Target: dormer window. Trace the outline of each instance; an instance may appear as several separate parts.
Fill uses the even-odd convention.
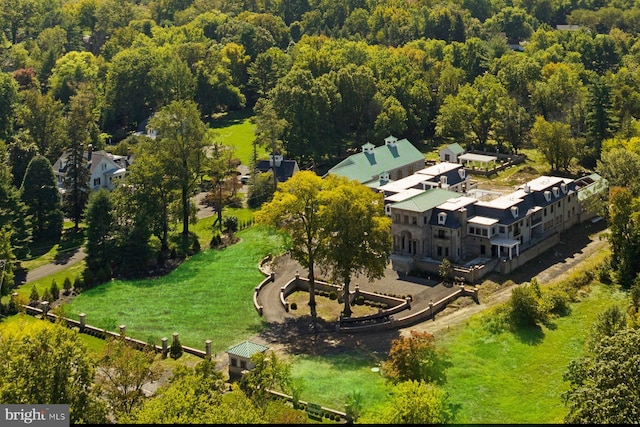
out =
[[[443,212],[439,212],[441,213],[438,213],[438,225],[444,225],[446,221],[447,213]]]
[[[561,182],[561,189],[564,195],[565,194],[566,194],[568,189],[567,184],[563,182],[562,184]]]
[[[440,179],[440,183],[444,185],[448,184],[447,183],[447,177],[445,176],[441,176]]]
[[[459,175],[461,179],[465,179],[466,173],[465,169],[462,169],[462,168],[458,170]]]
[[[363,145],[362,146],[362,151],[365,153],[369,154],[373,154],[375,146],[369,142]]]
[[[547,202],[549,202],[551,199],[551,192],[547,190],[544,192],[544,196]]]
[[[511,206],[511,212],[514,218],[517,218],[519,213],[519,210],[517,206],[513,206],[512,208]]]
[[[385,139],[385,145],[392,146],[390,147],[394,147],[396,146],[397,138],[391,135],[386,138]]]
[[[559,195],[559,188],[557,187],[553,187],[552,189],[554,197],[556,197],[556,199]]]

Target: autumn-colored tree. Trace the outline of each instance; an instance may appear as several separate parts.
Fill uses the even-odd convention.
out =
[[[363,274],[371,281],[384,275],[392,245],[390,232],[391,220],[385,215],[382,195],[357,182],[340,176],[329,175],[325,180],[325,189],[321,194],[323,237],[323,246],[328,249],[322,254],[322,262],[344,286],[344,307],[343,314],[346,318],[351,316],[349,289],[352,277]]]
[[[412,380],[440,384],[446,383],[446,369],[452,365],[447,354],[442,350],[436,348],[435,338],[431,333],[412,330],[411,336],[399,338],[393,341],[387,360],[382,365],[382,370],[385,376],[395,383]]]
[[[4,404],[32,404],[36,402],[51,404],[68,404],[70,411],[70,423],[75,424],[101,424],[106,422],[106,408],[100,396],[100,391],[94,384],[94,367],[92,359],[77,332],[62,326],[48,322],[26,322],[19,320],[17,322],[5,325],[0,336],[0,368],[0,401]]]
[[[280,184],[271,202],[265,204],[256,214],[257,222],[273,225],[284,230],[288,247],[292,257],[309,271],[309,304],[312,318],[316,316],[315,289],[315,265],[322,249],[322,243],[321,234],[323,230],[321,223],[319,195],[323,187],[323,179],[311,171],[301,171],[285,182]]]

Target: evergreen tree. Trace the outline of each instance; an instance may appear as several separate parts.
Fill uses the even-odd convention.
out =
[[[87,254],[86,263],[88,270],[96,274],[106,266],[111,264],[113,253],[113,243],[112,234],[114,219],[112,209],[112,203],[109,192],[105,188],[91,193],[86,210],[87,237],[86,248]],[[90,285],[87,280],[87,285]]]
[[[32,216],[32,231],[34,241],[45,240],[51,239],[55,240],[59,239],[62,231],[64,217],[61,206],[60,197],[57,187],[51,164],[44,156],[38,155],[32,159],[28,167],[21,188],[21,199],[28,207],[27,211],[28,215]]]
[[[68,276],[65,278],[63,283],[64,295],[69,295],[70,291],[71,287],[72,289],[72,285],[71,281]]]
[[[32,305],[36,305],[40,298],[40,296],[35,285],[32,285],[31,292],[29,298],[29,304]]]
[[[20,198],[20,192],[12,183],[11,174],[8,167],[2,162],[0,162],[0,224],[6,225],[10,234],[10,245],[12,253],[19,258],[25,258],[29,252],[29,244],[31,240],[31,232],[26,204]],[[0,255],[0,259],[7,259],[7,256]]]
[[[67,171],[64,183],[64,205],[67,215],[74,220],[74,228],[78,230],[90,192],[90,165],[84,155],[85,147],[89,145],[91,134],[95,125],[92,113],[92,100],[86,91],[82,91],[71,97],[70,110],[67,119],[68,136],[70,147],[68,153]]]
[[[603,77],[596,77],[589,89],[589,93],[587,99],[586,126],[586,140],[588,151],[586,160],[590,166],[594,166],[596,160],[600,158],[602,146],[604,140],[612,137],[615,125],[615,118],[612,108],[611,89]]]
[[[59,297],[60,290],[55,279],[53,279],[49,290],[53,301],[57,300]]]

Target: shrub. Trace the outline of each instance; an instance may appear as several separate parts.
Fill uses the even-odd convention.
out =
[[[51,302],[53,301],[53,297],[51,293],[50,289],[45,289],[41,297],[42,301],[46,301]]]
[[[86,289],[91,288],[95,283],[95,276],[92,271],[88,268],[85,268],[84,272],[83,273],[83,284],[84,284],[83,288]]]
[[[33,306],[37,305],[38,301],[39,301],[40,297],[35,285],[33,285],[31,289],[31,292],[29,298],[29,305]]]
[[[290,309],[293,310],[297,310],[297,304],[294,302],[293,301],[290,305]]]
[[[95,277],[95,283],[96,285],[104,283],[107,281],[107,274],[103,268],[102,268],[98,270]]]
[[[59,297],[59,292],[60,294],[59,288],[55,279],[53,279],[51,284],[50,291],[51,296],[53,301],[57,300]]]
[[[336,300],[338,296],[336,291],[330,291],[329,294],[329,299],[332,300]]]
[[[523,327],[534,326],[540,321],[546,320],[546,315],[540,306],[537,294],[539,289],[535,284],[529,285],[518,285],[513,289],[508,304],[508,317],[511,324],[517,327]]]
[[[364,296],[361,295],[356,298],[355,303],[358,305],[363,305],[365,301],[365,300]]]
[[[569,314],[570,310],[569,303],[570,299],[568,295],[561,290],[550,290],[543,295],[542,301],[542,305],[543,311],[559,316],[564,316]]]
[[[195,238],[192,245],[192,249],[193,253],[199,253],[201,249],[201,247],[198,239],[196,238]]]
[[[71,281],[68,276],[64,279],[63,283],[64,295],[69,295],[72,285]],[[76,280],[79,280],[77,277]]]
[[[80,277],[76,277],[74,281],[73,288],[78,292],[79,292],[84,288],[84,284],[81,278]]]

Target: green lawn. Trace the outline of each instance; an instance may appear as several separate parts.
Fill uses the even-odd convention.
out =
[[[594,285],[591,293],[580,302],[573,304],[571,315],[556,320],[554,329],[543,328],[531,334],[489,333],[480,320],[488,314],[480,313],[464,324],[436,337],[437,345],[449,352],[453,365],[447,372],[447,382],[444,386],[455,409],[455,423],[501,424],[528,423],[561,423],[566,411],[560,395],[569,387],[561,378],[570,360],[580,357],[584,352],[583,343],[589,328],[600,312],[614,303],[623,308],[627,305],[627,295],[612,286]],[[332,357],[296,356],[293,360],[293,377],[305,380],[301,399],[343,411],[347,395],[354,391],[361,393],[365,406],[363,414],[384,403],[391,388],[380,374],[370,371],[376,364],[376,358],[358,353],[343,353]]]
[[[482,326],[481,316],[477,316],[465,324],[437,339],[438,344],[448,349],[454,366],[448,370],[448,381],[445,388],[450,394],[452,403],[458,408],[456,423],[561,423],[567,411],[561,400],[561,393],[568,389],[568,385],[561,378],[571,360],[580,357],[584,352],[584,342],[590,326],[604,309],[615,303],[624,309],[628,302],[626,294],[611,286],[594,285],[590,294],[581,302],[573,304],[571,315],[556,320],[554,329],[542,328],[536,332],[519,335],[507,332],[495,335],[489,332]]]
[[[344,353],[322,357],[302,355],[291,358],[293,378],[303,384],[300,399],[337,410],[344,411],[347,398],[354,390],[361,394],[363,402],[370,404],[376,402],[384,402],[390,389],[384,377],[378,372],[372,372],[372,368],[377,367],[379,360],[374,355],[357,352],[353,353]]]
[[[77,320],[79,312],[86,313],[87,324],[116,331],[119,324],[126,324],[129,336],[159,344],[162,337],[170,337],[175,332],[179,332],[182,345],[204,349],[204,340],[211,339],[213,352],[224,351],[231,345],[256,334],[264,328],[263,321],[254,309],[252,296],[254,289],[264,278],[257,268],[259,260],[269,253],[279,253],[282,244],[281,239],[271,231],[263,227],[253,227],[237,234],[243,241],[222,250],[207,250],[197,254],[166,276],[151,280],[115,280],[84,292],[72,300],[64,309],[68,316]]]
[[[254,131],[256,126],[250,121],[253,114],[252,109],[246,109],[241,111],[231,112],[214,119],[210,122],[210,126],[218,133],[218,140],[225,145],[231,146],[235,147],[235,154],[241,161],[243,165],[250,166],[253,155],[253,142],[255,139]],[[257,152],[257,159],[263,159],[268,158],[268,152],[263,148],[258,147]]]

